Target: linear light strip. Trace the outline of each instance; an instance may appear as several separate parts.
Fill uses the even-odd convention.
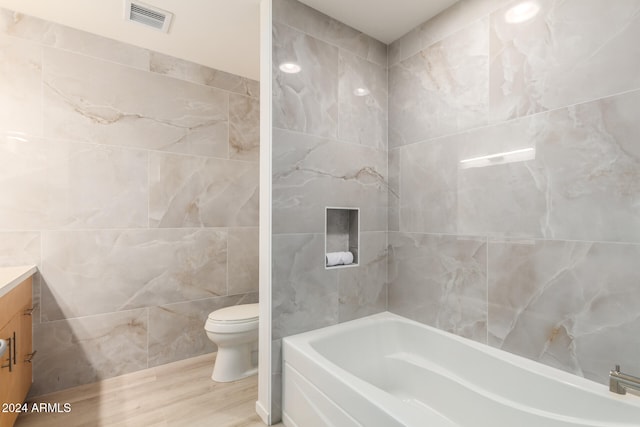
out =
[[[532,151],[535,149],[530,147],[531,148],[527,148],[506,152],[498,153],[490,155],[483,156],[467,159],[461,160],[460,163],[466,163],[481,160],[490,160],[490,159],[502,157],[510,155],[515,154],[523,153]]]

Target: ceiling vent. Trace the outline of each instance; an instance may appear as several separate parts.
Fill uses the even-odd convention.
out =
[[[125,3],[125,20],[136,22],[163,32],[167,33],[173,16],[173,14],[167,11],[136,1],[126,0]]]

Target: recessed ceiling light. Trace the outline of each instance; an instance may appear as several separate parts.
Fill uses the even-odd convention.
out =
[[[518,4],[514,6],[507,10],[505,14],[505,21],[509,23],[520,23],[531,19],[536,16],[540,9],[540,7],[537,2],[533,1],[526,1]]]
[[[298,64],[290,62],[286,62],[279,65],[279,69],[284,72],[286,73],[293,74],[297,73],[301,71],[301,67]]]
[[[357,88],[353,91],[353,92],[355,96],[359,96],[360,97],[368,95],[370,92],[367,88],[361,87]]]

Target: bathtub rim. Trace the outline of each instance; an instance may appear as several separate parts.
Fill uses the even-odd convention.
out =
[[[376,389],[376,387],[355,376],[340,366],[328,359],[313,346],[314,341],[330,338],[335,333],[345,332],[363,327],[373,327],[382,322],[392,321],[405,323],[426,329],[430,332],[485,353],[505,363],[528,371],[545,378],[563,383],[568,386],[579,389],[583,392],[618,401],[640,409],[640,397],[629,394],[621,395],[610,392],[607,386],[588,379],[498,348],[469,339],[404,317],[390,312],[386,311],[380,313],[298,334],[283,338],[282,349],[283,373],[286,364],[290,362],[293,354],[298,353],[293,359],[300,357],[307,357],[320,367],[337,377],[343,375],[352,377],[350,382],[343,382],[347,387],[355,388],[353,383]]]

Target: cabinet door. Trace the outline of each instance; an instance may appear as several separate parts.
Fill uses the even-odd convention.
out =
[[[11,345],[11,351],[7,351],[3,357],[3,365],[7,365],[11,358],[11,371],[7,368],[2,368],[3,381],[0,385],[0,393],[3,397],[1,402],[9,404],[19,404],[23,402],[23,396],[20,395],[21,391],[21,385],[20,370],[18,362],[18,350],[16,345],[20,331],[20,318],[16,315],[11,320],[8,325],[3,328],[1,332],[4,339],[10,338],[12,342]],[[19,413],[17,412],[0,412],[0,427],[12,427]]]
[[[20,402],[23,401],[27,395],[32,383],[32,365],[31,361],[32,355],[32,318],[31,314],[32,310],[31,292],[29,296],[16,316],[16,373],[17,381],[13,383],[16,389],[15,392]]]
[[[2,357],[2,365],[7,365],[11,358],[11,371],[7,368],[0,369],[0,402],[11,404],[21,404],[26,397],[32,382],[32,372],[31,363],[25,362],[32,350],[32,317],[29,312],[32,307],[32,281],[30,277],[0,299],[0,319],[4,324],[0,330],[0,338],[11,340],[11,351],[7,351]],[[12,427],[19,412],[0,412],[0,427]]]
[[[7,367],[0,369],[0,403],[8,402],[9,394],[13,372],[10,372],[8,365],[10,363],[10,359],[12,355],[12,349],[10,344],[5,353],[0,358],[0,366],[4,366],[7,365]],[[0,329],[0,338],[4,339],[11,343],[13,331],[12,328],[12,323],[7,323],[4,327]],[[2,413],[0,413],[0,419],[2,419]],[[0,425],[2,425],[1,420]]]

